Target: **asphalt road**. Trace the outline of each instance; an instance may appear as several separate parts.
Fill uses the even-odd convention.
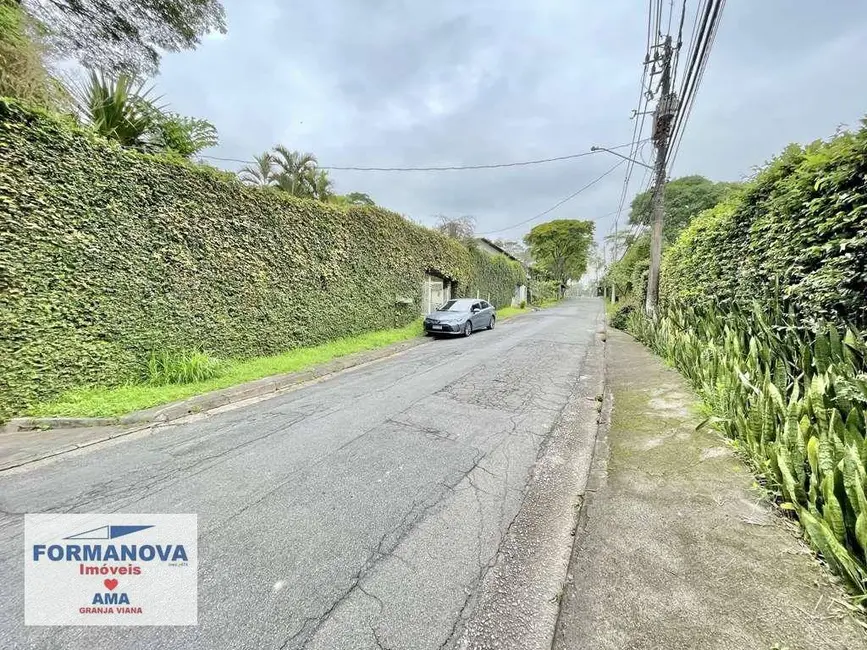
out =
[[[601,302],[584,298],[507,323],[468,338],[439,340],[245,407],[131,437],[16,474],[0,474],[0,648],[139,648],[143,650],[204,648],[419,649],[449,648],[458,642],[465,621],[472,616],[482,584],[532,485],[531,472],[557,430],[558,419],[575,392],[584,359],[600,323]],[[199,513],[199,625],[195,627],[23,627],[23,516],[24,512],[82,512]]]

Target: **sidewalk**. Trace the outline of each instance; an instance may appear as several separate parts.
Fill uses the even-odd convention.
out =
[[[609,388],[613,395],[613,415],[607,441],[601,439],[573,551],[554,647],[558,650],[730,650],[859,650],[867,648],[867,632],[843,605],[844,593],[796,537],[797,529],[774,512],[752,486],[753,476],[715,431],[695,431],[697,399],[681,377],[626,334],[609,329]]]

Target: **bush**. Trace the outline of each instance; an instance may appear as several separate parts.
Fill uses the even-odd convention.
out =
[[[543,280],[531,278],[528,285],[530,303],[536,305],[556,300],[560,298],[559,289],[560,291],[560,283],[555,280]]]
[[[471,253],[464,245],[378,207],[341,207],[300,199],[266,188],[249,187],[214,169],[125,149],[41,111],[0,98],[0,420],[76,386],[122,384],[145,375],[152,350],[217,349],[224,358],[245,358],[274,354],[364,332],[402,326],[419,317],[423,275],[430,270],[456,282],[458,295],[490,295],[494,303],[512,298],[517,270],[504,258]]]
[[[29,18],[17,0],[0,0],[0,96],[14,97],[37,103],[44,106],[57,106],[66,103],[60,85],[49,75],[43,60],[45,55],[43,46],[39,39],[39,25]]]
[[[217,377],[222,371],[222,362],[201,351],[193,350],[176,352],[152,352],[148,360],[145,382],[154,385],[187,384],[204,381]]]
[[[663,305],[737,305],[748,310],[755,299],[769,309],[778,300],[784,300],[805,325],[812,326],[825,320],[867,329],[867,135],[867,127],[852,133],[842,133],[827,142],[818,142],[805,147],[791,146],[761,172],[745,189],[695,219],[664,256],[659,299]]]
[[[609,322],[611,326],[617,329],[624,330],[628,329],[629,318],[636,308],[635,299],[631,297],[620,302],[614,304],[609,318]]]

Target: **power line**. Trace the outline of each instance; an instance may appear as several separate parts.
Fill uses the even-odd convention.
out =
[[[483,233],[480,235],[488,235],[508,230],[523,225],[548,214],[580,194],[613,172],[626,161],[621,160],[608,170],[585,185],[575,192],[563,199],[544,211],[525,220],[496,230]]]
[[[317,166],[317,169],[333,171],[363,171],[386,172],[417,172],[478,170],[527,166],[573,159],[589,156],[598,153],[593,151],[584,152],[549,158],[514,162],[476,165],[433,166],[421,167],[376,167],[354,166]],[[247,164],[252,164],[256,161],[205,155],[199,157],[214,160]],[[632,142],[608,148],[617,149],[632,146]]]
[[[691,111],[694,105],[697,90],[701,82],[709,59],[709,55],[714,43],[725,2],[725,0],[719,0],[708,4],[700,32],[691,53],[690,72],[695,68],[695,74],[685,76],[682,84],[681,103],[673,124],[667,165],[671,168],[677,156]]]

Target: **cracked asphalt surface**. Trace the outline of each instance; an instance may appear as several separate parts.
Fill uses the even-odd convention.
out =
[[[527,493],[532,470],[554,434],[560,414],[576,392],[584,360],[601,321],[601,301],[582,298],[461,339],[443,339],[256,403],[90,449],[19,474],[0,474],[0,599],[0,648],[186,648],[433,649],[454,647],[479,598],[479,592]],[[24,512],[174,512],[199,514],[199,625],[195,627],[23,627],[23,516]]]

